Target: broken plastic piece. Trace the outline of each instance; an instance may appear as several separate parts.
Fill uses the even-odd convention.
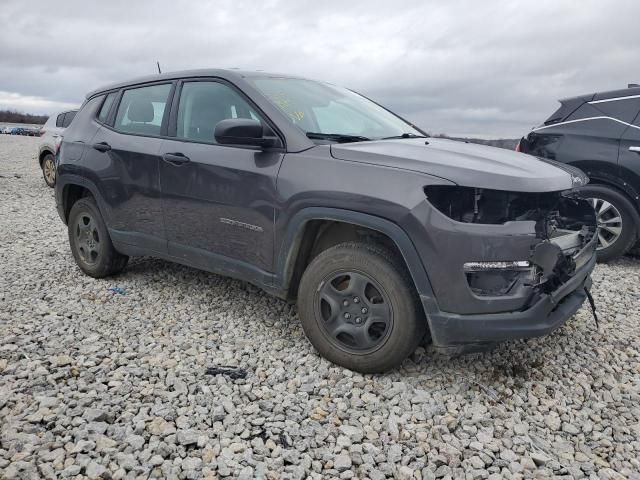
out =
[[[205,372],[205,374],[210,375],[224,375],[230,378],[235,379],[244,379],[247,375],[247,371],[243,369],[238,367],[224,366],[216,366],[212,367],[208,367]]]
[[[596,312],[596,306],[593,298],[591,293],[587,287],[585,287],[584,290],[585,292],[591,307],[593,316],[596,324],[596,328],[599,329],[599,323],[598,318]]]
[[[541,278],[542,281],[546,281],[553,276],[560,260],[563,258],[561,249],[556,245],[548,241],[544,241],[536,245],[531,256],[531,262],[538,266],[540,268]]]

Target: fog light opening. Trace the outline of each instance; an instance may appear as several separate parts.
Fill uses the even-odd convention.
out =
[[[468,262],[464,264],[464,270],[469,287],[475,295],[482,296],[502,296],[507,295],[513,291],[518,285],[530,285],[535,281],[536,275],[536,269],[529,261],[519,260],[517,261],[488,261]]]

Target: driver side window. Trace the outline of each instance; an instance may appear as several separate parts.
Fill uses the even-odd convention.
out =
[[[260,117],[240,95],[230,87],[222,83],[197,81],[184,83],[181,92],[177,117],[177,128],[176,137],[178,138],[209,143],[217,143],[214,134],[216,124],[222,120],[236,118],[246,118],[261,121]]]

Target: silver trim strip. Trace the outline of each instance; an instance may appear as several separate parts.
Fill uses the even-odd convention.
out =
[[[607,116],[598,116],[594,117],[590,117],[579,119],[561,122],[549,125],[547,125],[535,128],[532,130],[533,132],[562,125],[593,120],[597,120],[606,119],[614,121],[622,124],[632,128],[639,129],[640,131],[640,126],[633,125],[615,118]]]
[[[242,222],[235,220],[227,218],[223,217],[219,218],[220,222],[226,224],[247,229],[258,232],[263,232],[263,228],[260,226],[253,225],[248,223]]]
[[[636,98],[640,98],[640,95],[630,95],[632,96],[616,97],[612,98],[593,101],[587,102],[587,103],[591,104],[595,104],[609,102],[623,100]]]

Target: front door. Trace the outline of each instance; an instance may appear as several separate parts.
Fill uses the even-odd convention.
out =
[[[160,154],[162,158],[160,169],[164,216],[169,254],[177,260],[202,268],[263,283],[268,281],[268,273],[272,271],[277,172],[283,156],[282,152],[267,152],[256,149],[215,144],[214,129],[219,121],[232,118],[250,118],[263,121],[246,99],[230,85],[216,81],[186,81],[181,85],[175,123],[172,127],[176,139],[164,140]]]

